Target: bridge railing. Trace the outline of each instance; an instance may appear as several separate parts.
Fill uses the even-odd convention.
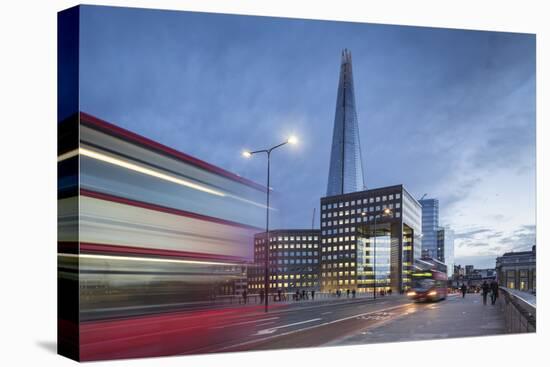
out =
[[[536,304],[530,302],[516,292],[504,287],[500,287],[500,291],[503,296],[503,305],[505,316],[505,323],[507,332],[511,333],[536,332]]]

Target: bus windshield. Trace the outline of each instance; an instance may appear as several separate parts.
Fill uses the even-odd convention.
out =
[[[414,279],[413,284],[413,288],[419,290],[427,290],[434,286],[435,282],[433,279],[425,278],[421,278],[423,279]]]

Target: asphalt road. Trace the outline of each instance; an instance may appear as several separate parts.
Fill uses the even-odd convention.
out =
[[[275,304],[268,314],[264,313],[261,306],[238,307],[229,309],[186,312],[89,323],[81,326],[82,359],[87,360],[141,357],[167,355],[206,353],[342,345],[499,334],[504,333],[504,317],[499,306],[483,305],[479,294],[469,294],[463,299],[452,294],[446,300],[435,303],[412,303],[406,297],[397,295],[383,297],[376,300],[368,299],[339,299],[317,302],[306,301],[293,304]]]

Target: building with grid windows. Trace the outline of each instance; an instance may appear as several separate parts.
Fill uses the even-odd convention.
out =
[[[285,293],[289,292],[319,290],[319,261],[320,253],[319,249],[320,235],[320,230],[290,229],[284,230],[274,230],[269,232],[269,270],[270,294],[280,290]],[[250,293],[259,293],[264,287],[266,243],[266,232],[254,235],[254,265],[248,271],[248,288]]]
[[[321,252],[320,281],[321,291],[332,292],[338,290],[355,290],[359,292],[370,292],[381,289],[396,291],[406,290],[410,286],[411,280],[410,274],[413,269],[415,258],[421,257],[422,208],[418,201],[413,198],[402,185],[385,187],[321,198]]]
[[[508,288],[521,290],[524,291],[531,291],[536,290],[536,246],[533,246],[530,251],[510,252],[504,254],[496,259],[496,266],[497,280],[500,285]]]

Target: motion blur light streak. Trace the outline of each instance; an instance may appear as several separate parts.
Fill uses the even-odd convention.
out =
[[[58,157],[57,161],[60,162],[73,157],[79,154],[79,149],[74,149],[74,150],[67,152],[58,156]]]
[[[144,167],[112,157],[96,152],[84,148],[80,148],[80,154],[92,158],[138,172],[165,180],[171,182],[192,188],[215,195],[221,196],[225,196],[224,193],[201,186],[185,180],[178,178]]]
[[[79,254],[63,253],[59,253],[58,256],[61,257],[88,259],[111,260],[139,261],[150,262],[173,263],[191,264],[212,265],[231,265],[236,266],[241,265],[236,263],[232,264],[233,263],[212,262],[206,261],[181,260],[173,259],[153,258],[137,257],[117,256],[105,255]]]

